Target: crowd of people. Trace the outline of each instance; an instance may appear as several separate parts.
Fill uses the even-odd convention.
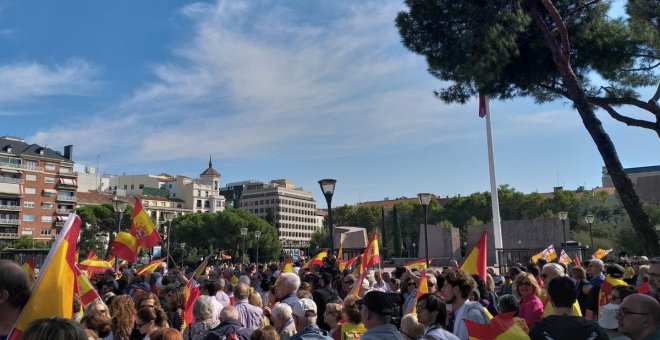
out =
[[[660,258],[638,257],[618,263],[604,263],[600,260],[591,260],[579,266],[568,266],[558,263],[539,263],[513,266],[504,274],[489,268],[487,276],[471,275],[455,266],[425,269],[424,273],[400,266],[392,270],[372,270],[366,277],[339,270],[335,258],[326,258],[321,266],[302,268],[300,263],[293,263],[293,272],[284,272],[277,264],[224,264],[210,267],[196,280],[200,293],[192,304],[187,304],[183,289],[192,278],[192,270],[183,271],[162,267],[145,277],[135,275],[135,270],[125,269],[119,274],[109,270],[102,275],[90,277],[101,298],[82,309],[79,301],[74,301],[73,319],[53,318],[34,320],[22,334],[22,339],[102,339],[125,340],[141,339],[242,340],[367,340],[468,339],[468,321],[484,325],[499,315],[512,315],[515,327],[519,327],[532,339],[660,339]],[[19,265],[7,260],[0,260],[0,340],[6,339],[30,295],[31,288],[27,275]],[[194,321],[186,324],[186,313],[192,313]],[[422,285],[429,291],[418,295]]]

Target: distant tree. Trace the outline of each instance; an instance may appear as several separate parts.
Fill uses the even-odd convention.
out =
[[[14,242],[13,247],[17,249],[47,249],[48,247],[47,243],[43,241],[35,240],[30,236],[24,235],[22,235]]]
[[[613,118],[626,124],[650,129],[660,136],[660,83],[658,75],[659,56],[658,4],[656,0],[630,0],[626,8],[631,21],[608,17],[610,1],[528,0],[405,0],[409,9],[398,14],[396,21],[404,45],[412,51],[426,57],[429,73],[449,85],[436,92],[437,97],[448,103],[464,103],[479,93],[505,99],[521,96],[530,96],[540,103],[564,97],[572,102],[597,148],[632,223],[648,255],[660,255],[660,242],[648,215],[644,210],[631,181],[625,173],[613,143],[594,112],[595,107],[600,107]],[[630,106],[638,112],[649,114],[654,121],[624,116],[617,107]],[[639,90],[647,85],[658,88],[648,101],[641,100]]]

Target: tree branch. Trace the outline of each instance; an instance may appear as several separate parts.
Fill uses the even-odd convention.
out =
[[[595,105],[605,108],[604,105],[612,105],[616,106],[621,105],[631,105],[640,108],[649,112],[655,115],[656,119],[660,121],[660,107],[654,102],[646,102],[634,98],[622,97],[588,97],[589,101]]]
[[[567,65],[570,64],[570,47],[568,33],[565,25],[561,16],[554,5],[548,0],[541,0],[542,3],[559,31],[562,48],[562,62]]]
[[[639,127],[654,130],[660,138],[660,129],[658,128],[658,124],[648,121],[631,118],[620,114],[611,106],[606,104],[602,104],[597,106],[599,106],[609,113],[610,116],[616,120],[621,122],[629,126]]]
[[[659,83],[655,93],[651,99],[649,100],[649,104],[653,104],[657,105],[658,100],[660,99],[660,83]]]

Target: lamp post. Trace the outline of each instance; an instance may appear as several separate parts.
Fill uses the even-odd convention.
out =
[[[245,248],[245,237],[247,233],[248,229],[244,227],[240,229],[240,234],[241,234],[243,238],[242,247],[241,264],[245,263],[244,262]]]
[[[428,225],[427,214],[428,206],[430,202],[432,194],[428,193],[421,193],[419,194],[418,195],[419,201],[422,206],[424,214],[424,233],[425,247],[425,251],[426,265],[429,266],[428,243],[428,235],[427,231]]]
[[[257,241],[256,244],[256,264],[258,267],[259,263],[259,240],[261,235],[261,231],[258,231],[258,230],[254,232]]]
[[[587,222],[589,226],[589,230],[591,243],[591,248],[593,252],[594,247],[594,243],[592,229],[592,225],[594,221],[594,215],[590,214],[589,214],[585,216],[585,221]]]
[[[128,205],[128,202],[124,200],[120,199],[116,196],[114,196],[112,201],[114,210],[116,215],[117,224],[115,237],[117,236],[120,231],[121,227],[121,222],[123,215],[124,212]],[[118,270],[119,261],[117,259],[115,262],[115,269],[114,267],[115,274]]]
[[[175,214],[172,212],[162,212],[161,214],[166,223],[166,227],[167,229],[165,234],[166,244],[165,243],[166,249],[166,262],[169,262],[170,254],[170,239],[172,224]]]
[[[334,244],[333,224],[331,203],[335,188],[336,183],[336,179],[323,179],[318,181],[318,182],[326,200],[328,209],[328,222],[330,238],[330,242],[331,256],[334,256],[335,249]]]
[[[413,248],[413,257],[416,257],[414,258],[418,257],[416,251],[416,243],[413,242],[412,244]]]
[[[562,223],[563,237],[564,242],[564,246],[561,248],[564,249],[567,247],[567,243],[566,232],[565,222],[568,216],[568,212],[564,211],[560,211],[559,213],[558,211],[558,216]]]
[[[183,274],[185,274],[184,257],[185,250],[186,244],[187,243],[184,242],[180,243],[181,249],[182,250],[181,255],[181,270]]]

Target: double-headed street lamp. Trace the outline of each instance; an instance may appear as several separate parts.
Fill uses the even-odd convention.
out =
[[[115,239],[118,234],[119,234],[121,227],[121,223],[124,211],[125,211],[128,205],[128,202],[115,196],[112,201],[113,205],[113,209],[116,215],[117,225],[115,235]],[[119,262],[118,260],[115,260],[115,273],[118,272],[118,268]]]
[[[261,235],[261,231],[257,230],[254,234],[256,238],[256,263],[258,267],[259,261],[259,240]]]
[[[558,216],[562,223],[563,237],[564,243],[564,247],[563,245],[562,249],[566,249],[567,247],[566,228],[565,225],[565,221],[566,221],[568,216],[568,212],[564,211],[560,211],[559,213],[558,211]]]
[[[323,179],[318,181],[318,182],[326,200],[328,209],[328,221],[330,238],[330,242],[331,256],[334,256],[335,249],[334,244],[333,224],[331,203],[335,188],[336,183],[336,179]]]
[[[585,220],[587,224],[588,222],[591,242],[591,248],[593,252],[594,250],[594,242],[592,230],[592,225],[594,221],[594,215],[590,214],[589,214],[585,216]]]
[[[162,212],[161,213],[161,217],[162,216],[166,223],[166,227],[167,229],[165,234],[166,242],[166,262],[168,262],[170,257],[170,239],[172,224],[172,222],[175,216],[175,213],[166,211]]]
[[[245,248],[245,238],[247,234],[248,229],[244,227],[240,229],[240,234],[241,234],[243,238],[242,247],[241,264],[245,263],[244,262]]]
[[[181,249],[181,271],[184,275],[185,274],[184,257],[185,250],[186,244],[187,243],[184,242],[180,243]]]
[[[424,232],[425,246],[425,250],[426,266],[430,266],[429,260],[428,249],[428,235],[427,231],[428,225],[427,214],[428,208],[432,195],[429,193],[420,193],[418,195],[419,201],[422,206],[424,214]]]

